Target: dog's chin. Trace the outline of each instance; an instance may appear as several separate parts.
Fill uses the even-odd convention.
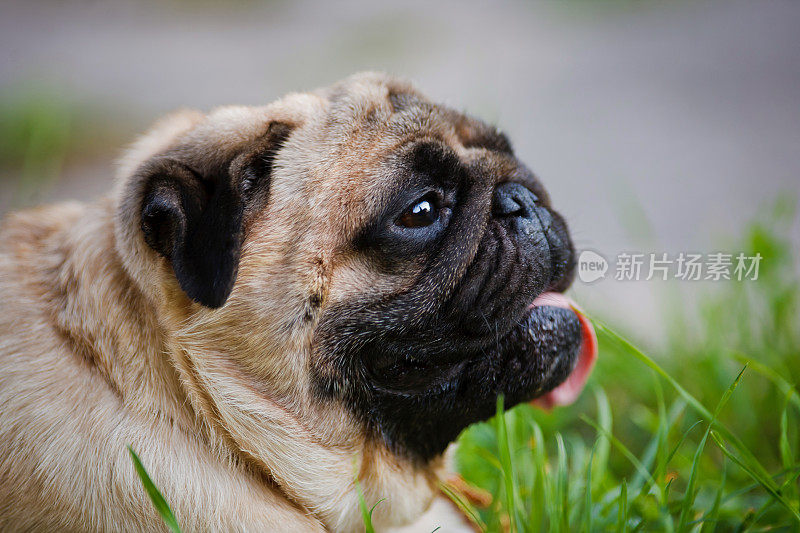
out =
[[[542,384],[536,394],[535,405],[548,409],[558,405],[566,405],[575,401],[586,384],[597,357],[597,338],[592,324],[569,297],[557,292],[546,292],[539,296],[527,309],[527,315],[518,328],[524,330],[522,337],[527,343],[521,349],[539,358],[543,358],[547,366],[541,382]]]
[[[504,388],[507,399],[515,403],[532,399],[553,390],[568,378],[577,362],[582,340],[580,323],[575,313],[569,309],[547,305],[528,308],[525,316],[501,344],[500,364],[504,364],[507,381]]]

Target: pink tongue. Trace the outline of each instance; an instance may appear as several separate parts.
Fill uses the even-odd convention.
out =
[[[582,333],[582,343],[575,368],[563,383],[551,391],[533,401],[532,404],[545,409],[550,409],[555,406],[572,404],[579,396],[587,381],[597,358],[597,338],[593,327],[591,323],[570,298],[560,293],[552,292],[546,292],[537,297],[530,307],[545,306],[551,306],[574,310],[580,322]]]

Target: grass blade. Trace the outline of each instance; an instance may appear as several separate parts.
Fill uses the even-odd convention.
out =
[[[376,533],[372,521],[372,515],[376,506],[385,499],[378,500],[371,508],[368,508],[363,492],[357,477],[354,479],[359,499],[359,505],[365,529],[365,533]]]
[[[795,391],[788,391],[785,396],[783,408],[780,421],[780,432],[779,445],[783,468],[789,468],[795,463],[788,436],[788,404]]]
[[[136,453],[134,451],[130,445],[127,448],[133,461],[134,467],[147,494],[157,511],[170,531],[174,533],[180,533],[180,528],[176,519],[166,500],[151,479]]]
[[[719,401],[702,439],[696,450],[693,460],[689,479],[682,503],[680,512],[678,530],[683,531],[689,528],[689,520],[690,514],[694,506],[694,502],[696,497],[696,480],[699,462],[710,432],[719,414],[737,387],[748,365],[745,365]]]
[[[725,456],[742,468],[750,477],[765,489],[768,493],[785,507],[790,512],[799,523],[800,521],[800,514],[796,508],[790,504],[775,486],[774,482],[771,478],[763,479],[759,472],[754,471],[749,465],[745,463],[728,450],[722,438],[715,432],[711,430],[711,436]]]
[[[496,418],[498,441],[498,446],[504,482],[506,506],[510,522],[510,529],[511,533],[519,531],[521,521],[518,516],[517,507],[516,488],[509,440],[508,429],[506,424],[503,395],[499,395],[497,399],[496,410]]]
[[[654,477],[659,484],[665,477],[667,467],[669,426],[663,390],[660,380],[656,374],[651,372],[655,392],[657,401],[658,425],[656,435],[656,468]],[[660,486],[663,495],[665,488]],[[666,501],[666,497],[662,496],[662,501]]]
[[[559,530],[564,532],[569,531],[569,522],[568,515],[569,511],[568,492],[568,478],[567,455],[562,435],[556,432],[556,437],[558,457],[557,497],[559,513],[558,520],[560,526]]]
[[[532,421],[532,426],[534,445],[533,455],[539,487],[534,497],[534,501],[537,506],[538,513],[532,512],[531,517],[539,516],[539,531],[545,531],[557,527],[552,521],[548,524],[545,519],[550,518],[552,514],[550,510],[554,504],[553,500],[550,496],[552,492],[550,478],[547,474],[547,469],[548,459],[543,434],[539,425],[534,421]]]
[[[592,524],[593,517],[592,514],[592,470],[595,453],[600,442],[605,437],[598,436],[591,451],[586,470],[585,492],[584,509],[584,526],[587,533],[591,533],[593,529]]]
[[[455,503],[458,508],[482,531],[487,531],[487,526],[481,519],[479,514],[475,508],[470,503],[464,499],[446,483],[440,483],[439,487],[442,492]]]
[[[681,505],[681,510],[678,523],[678,531],[686,531],[690,529],[688,525],[691,512],[693,508],[696,495],[695,487],[699,461],[709,435],[711,424],[709,424],[707,429],[696,450],[694,455],[688,483]]]
[[[684,432],[680,440],[674,447],[668,456],[667,463],[671,462],[674,456],[681,447],[690,433],[694,430],[694,428],[701,424],[702,424],[702,420],[698,420]]]
[[[595,445],[596,450],[592,476],[596,484],[605,479],[608,463],[611,445],[609,440],[604,436],[597,439]],[[599,426],[607,433],[611,435],[613,426],[613,419],[609,401],[603,389],[598,387],[594,390],[597,407],[597,414]]]
[[[711,509],[706,516],[703,517],[703,525],[701,529],[701,533],[705,533],[709,531],[714,531],[716,527],[723,494],[726,482],[726,463],[723,461],[722,472],[722,477],[716,493],[714,502]]]
[[[628,515],[628,508],[627,485],[626,480],[623,479],[620,491],[619,502],[617,532],[619,533],[623,533],[627,531]]]

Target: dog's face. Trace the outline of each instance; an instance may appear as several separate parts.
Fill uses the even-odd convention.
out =
[[[357,77],[317,94],[291,97],[265,109],[226,109],[206,117],[184,117],[135,168],[122,194],[122,234],[144,243],[159,264],[141,283],[153,285],[156,298],[173,298],[179,289],[195,302],[182,306],[183,315],[200,314],[207,329],[198,333],[228,346],[232,362],[257,390],[281,399],[284,406],[337,404],[365,434],[383,441],[392,451],[421,462],[440,454],[464,426],[492,415],[498,394],[505,395],[507,406],[538,397],[562,383],[574,368],[586,336],[578,316],[567,307],[531,305],[541,293],[566,290],[573,274],[573,247],[564,221],[555,211],[542,184],[514,154],[506,138],[491,127],[448,108],[430,103],[406,84],[374,75]]]

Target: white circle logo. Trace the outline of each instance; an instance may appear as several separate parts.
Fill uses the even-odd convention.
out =
[[[598,280],[604,278],[608,268],[608,263],[606,259],[594,251],[589,250],[585,250],[580,253],[578,260],[578,276],[581,281],[585,283],[590,283]]]

